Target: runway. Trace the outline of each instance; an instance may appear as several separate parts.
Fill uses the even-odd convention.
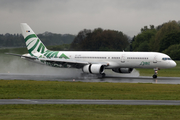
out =
[[[90,104],[107,105],[180,105],[180,100],[84,100],[78,99],[74,100],[70,99],[63,99],[65,100],[61,99],[0,99],[0,105],[13,104]]]
[[[128,77],[111,76],[107,76],[104,78],[99,77],[95,76],[77,77],[77,76],[73,78],[74,77],[63,77],[60,75],[43,75],[25,74],[13,74],[9,73],[3,74],[1,72],[0,76],[0,80],[29,80],[46,81],[70,81],[76,82],[74,81],[89,82],[104,82],[121,83],[146,83],[163,84],[180,84],[180,77],[158,77],[157,79],[153,79],[151,76],[147,76],[131,77],[126,76]]]

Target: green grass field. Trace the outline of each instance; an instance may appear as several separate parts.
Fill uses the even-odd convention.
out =
[[[0,99],[19,99],[17,98],[24,99],[123,99],[144,100],[180,100],[180,85],[158,84],[148,84],[136,83],[138,84],[132,83],[133,84],[127,83],[98,83],[76,82],[69,82],[47,81],[33,81],[11,80],[0,80]]]
[[[0,99],[123,99],[161,100],[180,100],[180,85],[155,84],[126,83],[95,83],[73,82],[68,82],[46,81],[30,81],[14,80],[0,80]],[[167,120],[171,119],[175,120],[180,118],[180,106],[155,106],[149,105],[145,106],[137,105],[138,106],[132,105],[0,105],[0,119],[24,119],[28,120],[32,119],[36,120],[47,119],[53,119],[80,120],[92,120],[90,119],[97,120],[109,120],[107,119],[115,120],[119,119],[124,120],[130,119],[137,120],[143,119],[150,120]]]
[[[121,105],[0,105],[0,119],[3,120],[9,120],[13,119],[22,120],[45,120],[43,119],[50,120],[179,120],[180,116],[180,106],[141,106]]]
[[[180,85],[155,84],[128,83],[94,83],[72,82],[43,81],[36,81],[8,80],[0,80],[0,99],[63,99],[142,99],[146,100],[150,99],[159,100],[180,100]],[[29,120],[33,119],[35,120],[50,119],[57,120],[55,119],[78,120],[85,120],[83,119],[92,120],[90,119],[97,120],[115,120],[119,119],[124,120],[130,119],[137,120],[143,119],[150,120],[170,120],[168,119],[178,120],[180,116],[180,106],[144,106],[122,105],[0,105],[0,120],[17,119],[24,119]]]

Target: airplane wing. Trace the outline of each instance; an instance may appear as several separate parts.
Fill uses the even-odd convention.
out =
[[[90,64],[87,62],[79,61],[66,59],[62,59],[52,58],[37,58],[42,61],[55,62],[63,62],[70,63],[74,63],[77,64],[75,63],[82,64]]]
[[[57,63],[64,64],[68,64],[74,66],[72,67],[80,68],[84,66],[84,65],[91,64],[101,64],[105,66],[108,66],[108,63],[102,62],[92,62],[82,61],[70,59],[66,59],[52,58],[37,58],[40,60],[44,62]]]

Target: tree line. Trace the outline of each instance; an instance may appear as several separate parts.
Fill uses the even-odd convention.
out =
[[[44,32],[46,33],[39,34],[37,35],[42,41],[46,46],[51,46],[65,44],[70,44],[73,40],[75,37],[75,35],[67,34],[57,34],[49,32]],[[11,34],[8,33],[4,34],[0,34],[0,47],[24,47],[26,46],[25,43],[24,39],[22,35],[23,34]]]
[[[147,51],[160,52],[170,55],[172,59],[179,60],[180,60],[180,25],[180,21],[170,21],[168,22],[163,24],[156,27],[155,28],[152,24],[148,29],[148,26],[144,26],[144,28],[141,28],[141,30],[139,34],[133,37],[131,44],[130,50],[135,51]]]
[[[78,50],[83,51],[81,50],[90,51],[119,51],[126,50],[129,45],[130,38],[126,35],[121,32],[113,30],[104,30],[101,28],[96,28],[98,29],[94,29],[93,31],[85,29],[79,32],[77,36],[76,36],[74,40],[71,44],[70,46],[70,50]]]

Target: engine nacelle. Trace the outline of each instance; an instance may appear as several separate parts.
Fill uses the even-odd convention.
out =
[[[133,68],[116,68],[114,69],[111,70],[117,73],[131,73],[133,70]]]
[[[88,64],[90,65],[85,65],[82,69],[83,72],[86,73],[99,74],[103,73],[104,71],[104,66],[100,64]]]

